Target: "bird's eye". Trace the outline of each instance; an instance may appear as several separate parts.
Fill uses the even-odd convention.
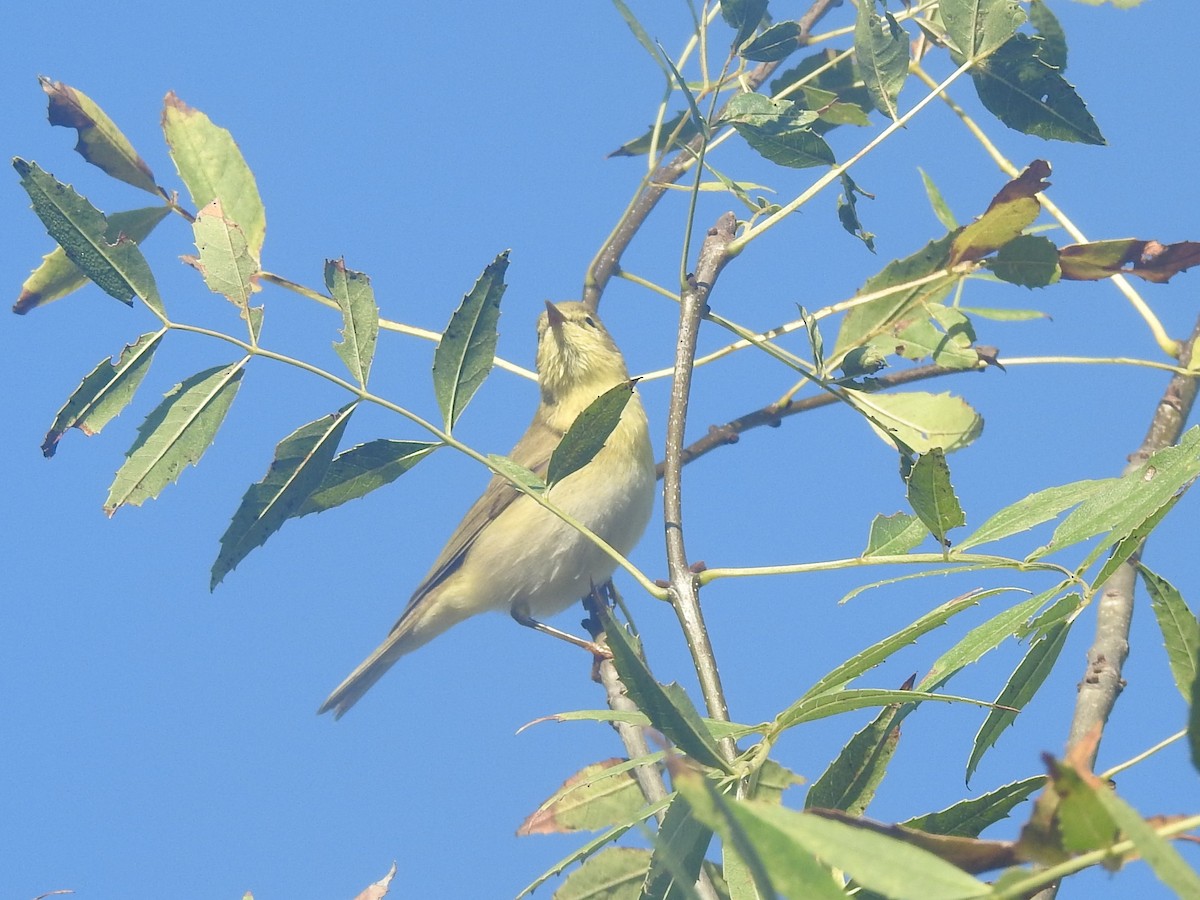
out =
[[[587,316],[584,320],[585,324],[591,327],[595,327],[595,321],[591,316]]]

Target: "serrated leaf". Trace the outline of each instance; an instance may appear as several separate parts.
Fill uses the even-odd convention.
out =
[[[680,891],[687,892],[692,890],[698,878],[713,832],[695,818],[686,797],[677,792],[668,809],[654,841],[654,847],[640,896],[646,900],[664,900],[680,897]]]
[[[817,681],[798,700],[777,718],[786,719],[792,709],[800,706],[808,699],[835,691],[887,660],[890,656],[904,647],[913,644],[922,636],[946,623],[955,615],[978,604],[982,591],[973,591],[953,599],[920,617],[916,621],[870,646],[839,665]]]
[[[49,99],[48,118],[51,125],[69,127],[76,130],[78,139],[75,149],[85,160],[115,178],[153,194],[161,195],[152,172],[116,125],[93,100],[81,91],[39,75],[39,83]]]
[[[890,445],[896,437],[917,453],[925,453],[937,447],[949,452],[961,449],[975,440],[983,430],[983,418],[963,400],[948,393],[934,394],[923,392],[870,393],[847,391],[845,397],[856,408],[867,415],[872,428]]]
[[[554,892],[554,900],[635,900],[641,893],[640,888],[649,864],[650,851],[638,848],[612,847],[605,849],[588,859],[568,876]]]
[[[630,698],[649,719],[650,723],[678,746],[680,750],[703,765],[729,772],[729,766],[719,751],[715,741],[682,688],[675,684],[664,686],[657,682],[636,649],[632,638],[622,625],[605,610],[604,615],[605,634],[616,666]]]
[[[198,212],[193,224],[194,241],[200,257],[184,256],[183,260],[199,271],[210,290],[228,299],[239,311],[241,316],[251,327],[252,339],[257,342],[261,317],[261,307],[253,314],[251,310],[251,297],[262,288],[257,282],[260,268],[257,256],[252,254],[241,226],[226,215],[220,199],[216,198]]]
[[[254,549],[260,546],[296,513],[322,481],[358,401],[354,401],[335,413],[324,416],[295,430],[276,446],[274,457],[263,480],[249,486],[220,542],[221,548],[212,568],[210,584],[211,590]]]
[[[875,14],[875,0],[868,0],[859,3],[854,33],[855,57],[871,100],[877,110],[893,120],[898,117],[897,99],[908,74],[909,56],[909,37],[890,13],[886,12],[882,16]]]
[[[877,515],[871,523],[867,547],[861,556],[892,555],[905,554],[923,542],[928,535],[928,531],[917,516],[899,512],[889,516]]]
[[[964,313],[974,318],[1006,322],[1021,322],[1051,318],[1046,313],[1039,310],[1025,309],[1007,309],[967,306],[960,306],[959,309]]]
[[[171,91],[164,98],[162,126],[172,160],[197,209],[219,199],[227,217],[241,228],[245,235],[249,252],[256,261],[261,260],[261,252],[265,237],[265,212],[254,177],[229,131],[213,123],[204,113],[189,106]]]
[[[570,833],[582,830],[593,831],[634,820],[635,814],[643,808],[645,802],[634,776],[628,767],[614,774],[610,771],[619,766],[624,766],[626,760],[615,758],[586,766],[568,779],[528,817],[517,830],[517,836],[556,833]]]
[[[1156,452],[1140,467],[1116,480],[1107,490],[1093,494],[1059,524],[1048,545],[1030,555],[1030,559],[1039,558],[1108,531],[1102,546],[1108,546],[1126,537],[1168,503],[1200,474],[1200,426],[1194,426],[1183,435],[1179,444]]]
[[[502,474],[510,480],[522,485],[531,491],[539,493],[546,491],[547,485],[536,473],[505,456],[494,454],[488,454],[488,461]]]
[[[205,370],[176,385],[139,427],[138,435],[116,475],[104,504],[104,510],[110,516],[124,504],[140,506],[145,500],[156,498],[167,485],[178,479],[187,465],[196,465],[212,442],[236,395],[248,357],[230,365]]]
[[[1009,181],[993,198],[984,214],[957,234],[952,243],[950,253],[950,264],[981,259],[1018,237],[1038,216],[1041,206],[1036,196],[1050,186],[1046,179],[1050,173],[1050,165],[1041,159],[1032,161],[1016,178]]]
[[[338,454],[331,462],[321,483],[294,515],[296,517],[322,512],[363,496],[394,481],[443,444],[437,442],[407,441],[378,439],[351,448]]]
[[[1178,589],[1172,584],[1143,565],[1139,565],[1139,573],[1150,597],[1152,608],[1164,641],[1171,672],[1177,688],[1188,706],[1194,705],[1193,686],[1200,674],[1200,621],[1187,605]]]
[[[736,32],[731,46],[735,50],[753,35],[767,11],[769,0],[726,0],[721,3],[720,9],[723,19]]]
[[[911,818],[901,823],[905,827],[933,834],[967,837],[976,837],[986,828],[1006,818],[1014,807],[1024,801],[1045,784],[1045,776],[1034,776],[1001,787],[980,796],[963,800],[943,810]]]
[[[128,405],[148,371],[151,360],[167,330],[163,329],[157,332],[143,334],[133,343],[126,346],[114,362],[111,358],[105,358],[87,375],[58,412],[40,447],[46,458],[54,456],[59,441],[69,428],[75,427],[89,437],[97,434]]]
[[[871,801],[897,748],[900,735],[898,724],[902,704],[897,703],[884,708],[869,724],[855,734],[813,784],[805,798],[805,808],[839,809],[855,815],[862,815]]]
[[[1013,723],[1017,715],[1033,697],[1049,675],[1060,654],[1070,630],[1070,622],[1065,622],[1051,628],[1041,637],[1035,640],[995,700],[996,707],[1007,707],[1012,709],[992,708],[975,737],[966,770],[966,779],[968,783],[986,751],[994,745],[1003,731]]]
[[[820,119],[812,124],[812,129],[820,135],[841,124],[870,125],[869,112],[872,108],[872,102],[852,58],[830,48],[802,59],[798,65],[785,71],[770,83],[770,94],[775,97],[786,91],[791,91],[790,99],[800,108],[818,112]]]
[[[868,347],[878,350],[881,355],[892,353],[914,361],[929,358],[936,364],[948,368],[967,369],[979,367],[980,355],[973,345],[976,338],[974,329],[969,319],[958,309],[930,302],[913,309],[911,316],[897,321],[884,333],[873,338]]]
[[[883,333],[895,323],[921,304],[941,301],[958,280],[958,276],[946,270],[949,264],[949,249],[954,237],[953,233],[930,243],[907,258],[890,261],[879,273],[867,280],[856,296],[872,295],[885,291],[889,293],[850,308],[842,322],[830,363],[837,364],[854,348],[862,347],[874,337]],[[941,277],[929,278],[940,271],[945,271]]]
[[[1030,23],[1041,39],[1041,44],[1038,50],[1039,57],[1047,64],[1061,70],[1066,70],[1068,61],[1068,49],[1064,32],[1058,20],[1042,0],[1031,0],[1029,12]]]
[[[1108,556],[1092,580],[1093,591],[1097,591],[1127,562],[1136,554],[1140,552],[1148,536],[1161,522],[1181,498],[1183,494],[1176,494],[1142,521],[1129,530],[1101,541],[1093,548],[1075,570],[1082,574],[1112,546]]]
[[[813,363],[819,377],[823,377],[825,373],[824,342],[819,326],[818,320],[809,313],[803,306],[798,306],[799,316],[805,327],[813,357]]]
[[[961,900],[988,895],[990,887],[957,867],[926,850],[884,834],[872,828],[750,800],[745,801],[724,797],[709,789],[704,796],[697,796],[704,785],[698,773],[676,776],[677,788],[688,796],[703,819],[726,839],[753,848],[774,889],[789,898],[819,898],[845,896],[825,866],[830,866],[848,874],[862,887],[895,900]],[[733,835],[731,825],[742,832]],[[818,858],[826,865],[813,865]]]
[[[961,53],[969,59],[977,59],[995,51],[1011,39],[1026,17],[1016,0],[943,0],[939,4],[939,11],[949,36]]]
[[[948,546],[947,534],[951,529],[965,525],[965,515],[956,497],[943,450],[935,447],[920,455],[907,480],[907,497],[914,511],[925,524],[941,546]]]
[[[864,228],[858,215],[857,206],[857,199],[859,195],[873,199],[873,196],[861,190],[848,174],[844,173],[840,177],[843,190],[837,201],[837,212],[839,220],[845,230],[852,235],[859,238],[871,252],[875,252],[874,239],[875,235]]]
[[[165,313],[151,270],[135,241],[122,234],[111,244],[107,238],[109,223],[103,214],[69,186],[59,182],[35,164],[14,157],[13,164],[37,214],[50,234],[60,245],[69,259],[95,283],[112,296],[131,305],[133,296],[138,296],[152,309],[165,319]]]
[[[1039,55],[1040,41],[1025,34],[1017,34],[994,54],[970,71],[980,102],[1008,128],[1047,139],[1098,145],[1105,145],[1106,141],[1084,102],[1055,66],[1050,65]]]
[[[435,394],[448,431],[452,431],[461,413],[491,370],[498,336],[497,327],[500,301],[506,288],[503,280],[508,264],[508,251],[503,251],[487,266],[455,311],[435,351],[432,371]]]
[[[653,144],[655,131],[653,124],[640,136],[624,143],[615,150],[609,153],[608,158],[644,155],[655,149],[659,152],[674,147],[680,147],[688,142],[700,132],[689,110],[685,110],[664,121],[659,129],[659,144],[656,149]],[[672,135],[678,130],[678,136],[668,144],[667,139]],[[661,58],[656,54],[656,60],[661,63]]]
[[[733,126],[752,148],[769,161],[786,167],[797,168],[831,165],[835,162],[834,155],[826,142],[812,130],[811,126],[818,118],[817,113],[799,108],[792,101],[776,101],[753,92],[736,94],[729,102],[719,124]]]
[[[1112,488],[1119,479],[1113,478],[1083,480],[1049,488],[1038,491],[1002,509],[990,517],[975,531],[957,544],[960,551],[1026,531],[1055,517],[1095,495]]]
[[[1060,276],[1057,247],[1047,238],[1037,235],[1021,235],[1000,248],[988,267],[1001,280],[1028,288],[1044,287],[1057,282]]]
[[[972,698],[924,691],[913,691],[863,688],[834,691],[815,695],[793,705],[775,719],[770,730],[773,736],[798,725],[859,709],[886,706],[890,704],[929,701],[957,703],[989,707],[990,703]]]
[[[342,340],[333,344],[334,348],[354,378],[364,387],[367,383],[376,347],[379,329],[379,311],[374,296],[370,278],[363,273],[347,269],[343,259],[326,261],[324,276],[327,288],[341,310],[343,319]]]
[[[54,250],[44,256],[43,261],[24,282],[17,300],[13,307],[13,312],[20,315],[68,295],[90,282],[88,276],[70,260],[61,246],[57,246]],[[105,242],[113,245],[124,235],[139,245],[171,210],[169,206],[155,206],[133,210],[116,212],[106,217]]]
[[[740,55],[745,59],[758,62],[776,62],[784,59],[801,46],[803,32],[800,23],[795,21],[783,21],[770,26],[740,49]]]
[[[613,387],[595,399],[574,421],[551,455],[548,466],[546,480],[547,485],[553,485],[586,466],[602,448],[620,420],[622,414],[633,394],[635,381],[627,381]]]

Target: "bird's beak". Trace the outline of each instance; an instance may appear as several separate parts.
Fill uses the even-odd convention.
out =
[[[565,321],[565,316],[554,304],[547,300],[545,302],[549,325],[557,332],[561,326]]]

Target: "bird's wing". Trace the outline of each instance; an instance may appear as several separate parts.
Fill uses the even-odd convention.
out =
[[[482,530],[522,494],[508,480],[498,475],[494,475],[483,493],[470,508],[449,539],[424,580],[415,590],[408,604],[392,631],[398,629],[410,612],[431,591],[457,570]],[[510,460],[544,478],[551,453],[563,436],[563,432],[552,427],[539,417],[536,417],[509,455]]]

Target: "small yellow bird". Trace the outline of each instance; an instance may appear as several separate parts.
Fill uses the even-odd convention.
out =
[[[468,617],[489,610],[508,611],[522,624],[537,626],[535,618],[557,614],[607,580],[616,567],[612,559],[588,539],[498,476],[494,476],[482,496],[474,503],[415,592],[385,641],[335,689],[318,711],[341,717],[397,660]],[[629,379],[624,359],[596,314],[580,302],[548,303],[538,322],[537,369],[541,400],[530,426],[509,455],[512,460],[544,477],[551,454],[576,418],[602,393]],[[655,487],[655,464],[645,412],[635,390],[611,435],[590,463],[550,487],[548,499],[598,535],[625,556],[641,537],[650,517]]]

